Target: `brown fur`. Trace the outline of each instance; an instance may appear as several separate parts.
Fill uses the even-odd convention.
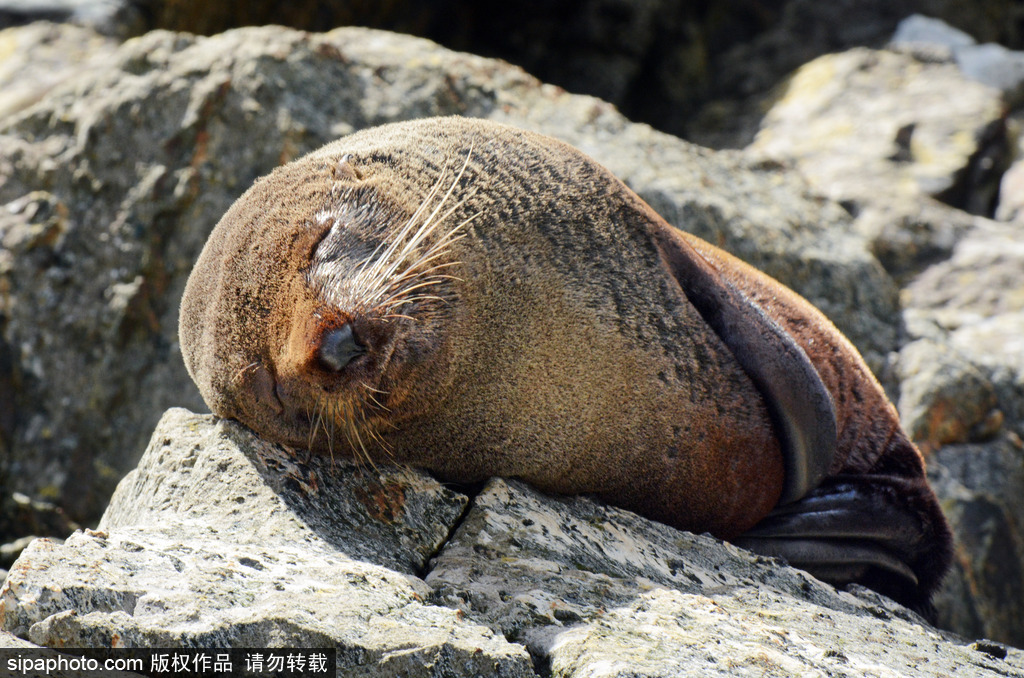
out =
[[[682,292],[653,236],[667,228],[773,318],[807,352],[833,400],[839,443],[831,471],[862,473],[875,466],[900,431],[896,414],[856,351],[818,311],[782,285],[702,241],[672,229],[617,178],[573,148],[540,135],[481,121],[448,118],[386,126],[355,134],[277,170],[257,183],[227,213],[212,234],[188,283],[181,310],[181,341],[186,364],[213,412],[238,419],[268,438],[289,445],[378,462],[391,460],[428,469],[449,480],[474,481],[497,475],[522,478],[547,491],[592,494],[674,526],[731,537],[753,526],[775,506],[783,487],[783,459],[770,414],[758,389]],[[430,295],[396,309],[376,308],[348,290],[348,275],[397,233],[423,203],[434,205],[454,183],[444,223],[402,266],[413,266],[429,244],[461,224],[466,237],[446,245]],[[369,352],[337,375],[318,369],[315,354],[322,332],[349,322]],[[920,473],[921,459],[911,445],[912,457],[901,461]]]

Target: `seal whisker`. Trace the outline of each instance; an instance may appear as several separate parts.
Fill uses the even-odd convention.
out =
[[[467,153],[463,166],[454,178],[445,194],[438,203],[417,232],[402,248],[399,256],[408,254],[448,216],[471,196],[467,196],[454,205],[441,219],[437,218],[440,211],[452,195],[456,187],[461,180],[468,166],[472,151],[472,145]],[[424,205],[433,198],[440,183],[435,183],[435,187],[422,204]],[[444,171],[440,176],[444,177]]]
[[[394,455],[393,451],[380,435],[380,434],[371,428],[367,430],[367,431],[370,436],[377,444],[389,461],[394,461]]]
[[[424,295],[407,298],[397,299],[385,306],[381,306],[374,309],[378,312],[384,312],[389,314],[389,317],[395,317],[391,312],[403,306],[423,301],[438,302],[443,303],[444,301],[441,297],[430,295]],[[400,317],[409,317],[403,315]],[[412,317],[408,319],[414,320]]]
[[[440,227],[445,220],[472,195],[469,195],[455,205],[447,212],[438,219],[436,209],[416,234],[406,243],[398,254],[396,260],[389,269],[388,274],[390,275],[394,273],[398,265],[413,254],[417,246],[427,237]],[[426,259],[429,260],[446,251],[453,242],[464,237],[464,234],[455,234],[469,222],[472,218],[464,221],[454,228],[445,233],[422,255],[416,259],[415,263],[409,266],[407,270],[414,269]]]
[[[368,391],[383,396],[389,395],[389,392],[384,390],[375,388],[368,385],[364,383],[360,382],[360,385]],[[386,407],[381,404],[382,403],[377,402],[376,404],[384,409],[388,409]]]
[[[412,292],[416,290],[441,284],[444,282],[443,280],[430,279],[416,283],[399,290],[379,303],[373,308],[381,308],[386,307],[391,303],[395,301],[401,301],[405,298]],[[441,296],[431,295],[432,299],[441,300]]]
[[[392,301],[408,294],[424,280],[435,278],[439,281],[449,279],[438,276],[440,270],[457,264],[459,262],[438,262],[453,244],[468,235],[462,230],[483,212],[478,212],[465,219],[453,228],[445,231],[441,227],[451,215],[477,193],[476,186],[453,205],[451,200],[468,167],[473,151],[471,146],[462,165],[441,196],[448,167],[441,171],[436,181],[413,212],[390,241],[381,243],[357,265],[355,272],[348,274],[339,267],[318,269],[314,276],[321,278],[321,289],[348,288],[343,297],[333,296],[336,302],[373,310],[386,309]],[[441,233],[423,252],[416,252],[435,233]],[[367,210],[364,204],[354,212],[358,215]]]
[[[402,263],[412,255],[420,244],[429,236],[459,207],[475,194],[475,189],[453,206],[438,219],[439,213],[451,196],[467,169],[472,151],[471,147],[461,169],[454,179],[443,197],[410,237],[409,233],[416,227],[417,220],[436,196],[440,188],[440,177],[434,185],[417,209],[395,237],[392,243],[371,269],[374,277],[381,282],[392,279]],[[411,271],[424,262],[425,257],[433,257],[443,251],[454,240],[456,231],[464,226],[468,219],[444,235],[406,270]]]
[[[361,387],[368,392],[363,395],[377,407],[389,413],[390,409],[385,406],[372,395],[369,390],[382,395],[387,395],[387,392],[382,390],[372,388],[363,382],[359,382],[360,387]]]
[[[353,420],[349,420],[349,429],[354,436],[357,442],[363,458],[376,473],[378,470],[359,432],[359,428],[358,423]]]
[[[416,228],[421,216],[438,193],[442,184],[444,172],[442,172],[430,190],[410,217],[388,245],[382,254],[366,272],[368,282],[377,279],[386,279],[388,275],[384,268],[391,266],[390,261],[394,258],[397,265],[402,260],[396,254],[414,228]]]
[[[453,180],[447,192],[428,219],[428,222],[435,217],[453,193],[456,187],[463,177],[471,159],[475,142],[471,142],[470,147],[467,151],[463,166]],[[472,196],[475,191],[471,191],[464,199],[460,201],[447,213],[438,221],[443,221],[443,219],[450,215],[452,211],[461,205]]]
[[[237,371],[230,381],[233,384],[239,379],[243,377],[245,373],[253,369],[257,368],[260,364],[258,360],[250,363]]]
[[[444,275],[436,272],[450,267],[460,265],[462,261],[453,261],[434,264],[426,268],[421,268],[442,257],[450,246],[468,235],[464,232],[455,235],[456,231],[465,227],[482,213],[477,213],[464,220],[456,227],[447,233],[436,243],[414,264],[401,273],[391,282],[388,289],[393,290],[388,298],[376,304],[375,309],[386,308],[391,301],[425,285],[431,285],[438,284],[446,280],[462,280],[456,276]],[[409,282],[415,282],[422,279],[427,279],[422,282],[410,285],[404,283]],[[439,297],[432,297],[433,300],[444,301]],[[382,295],[377,294],[375,300]]]
[[[315,439],[317,426],[316,423],[316,418],[308,405],[306,408],[306,418],[310,423],[306,446],[307,450],[311,450]],[[317,405],[314,405],[314,409],[318,409]]]
[[[443,280],[439,275],[435,275],[436,272],[452,266],[457,265],[462,262],[448,262],[450,263],[437,264],[421,271],[410,271],[404,272],[395,278],[386,288],[382,290],[382,294],[397,290],[400,294],[402,289],[406,289],[406,284],[425,279]]]
[[[338,420],[342,407],[337,401],[331,404],[330,420],[331,422],[331,438],[334,439],[337,433],[338,425]],[[334,461],[333,449],[331,449],[332,465]]]

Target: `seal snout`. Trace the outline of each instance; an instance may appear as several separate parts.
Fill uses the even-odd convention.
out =
[[[339,372],[355,359],[365,354],[367,350],[365,345],[360,342],[353,329],[351,323],[346,323],[340,327],[329,330],[322,335],[319,346],[316,352],[316,358],[322,367],[333,372]]]

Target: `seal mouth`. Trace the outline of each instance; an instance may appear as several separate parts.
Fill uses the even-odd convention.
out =
[[[290,335],[278,350],[257,361],[241,387],[244,397],[238,399],[239,419],[274,442],[319,453],[335,454],[372,464],[374,460],[390,454],[382,435],[392,411],[391,395],[383,385],[395,351],[396,323],[342,312],[326,305],[306,313],[293,324]]]

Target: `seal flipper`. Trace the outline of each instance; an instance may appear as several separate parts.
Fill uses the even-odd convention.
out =
[[[855,582],[884,594],[926,616],[931,615],[930,598],[951,558],[951,537],[934,496],[923,477],[870,474],[840,474],[829,478],[801,501],[777,508],[753,528],[734,540],[737,545],[763,555],[779,557],[825,581],[837,586]]]
[[[725,344],[762,395],[778,433],[784,456],[785,478],[780,504],[797,501],[818,485],[828,473],[834,459],[837,441],[837,425],[831,395],[802,347],[758,306],[741,293],[704,258],[667,224],[655,222],[652,229],[654,241],[686,297]]]

